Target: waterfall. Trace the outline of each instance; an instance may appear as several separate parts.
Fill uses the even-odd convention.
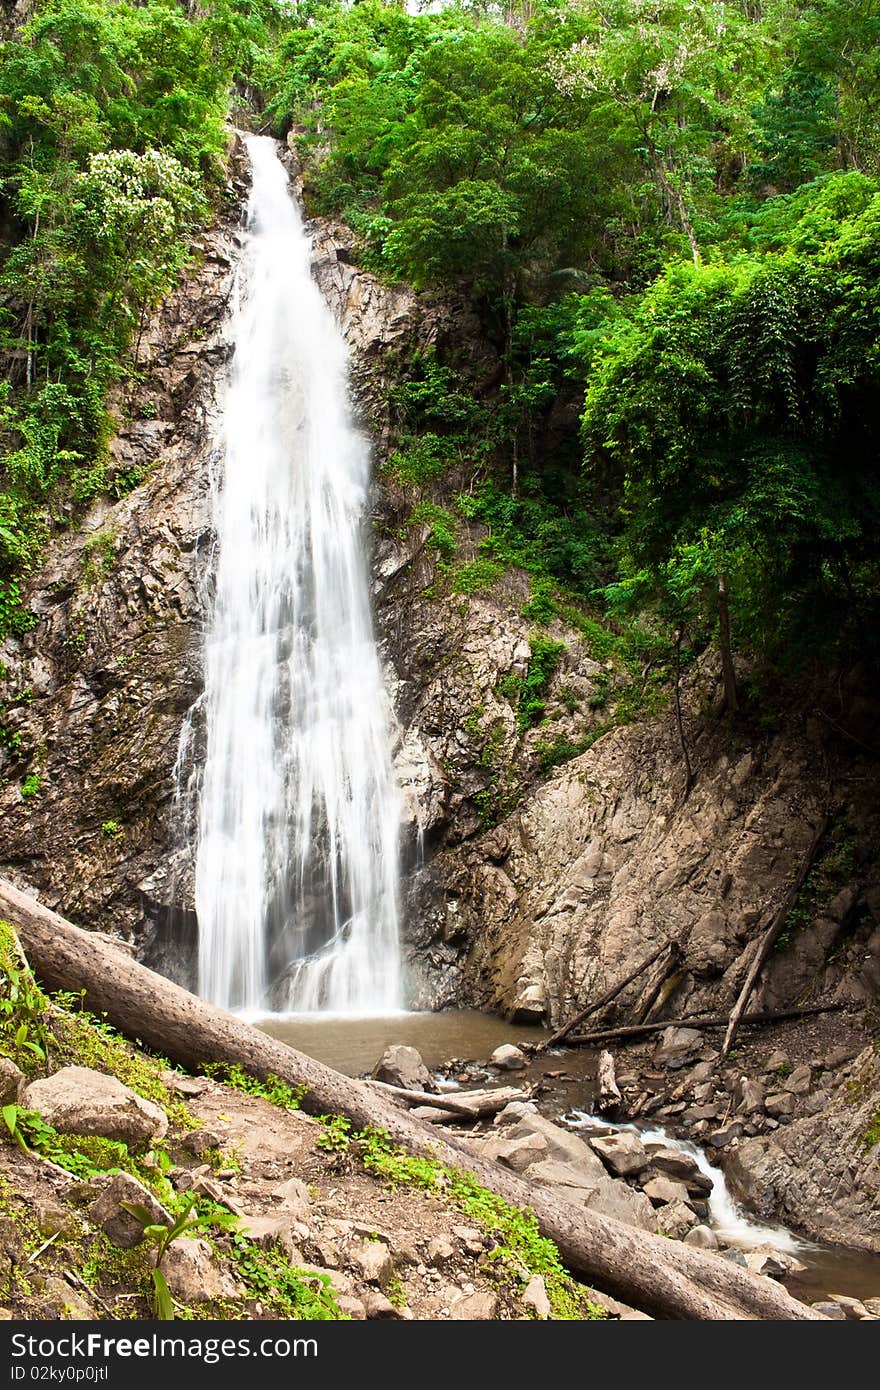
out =
[[[234,355],[213,479],[215,545],[204,659],[205,760],[200,785],[195,878],[200,994],[225,1008],[380,1015],[402,1007],[397,897],[400,808],[391,765],[386,700],[372,626],[363,527],[369,476],[369,449],[349,419],[346,344],[310,273],[311,246],[273,140],[248,137],[252,181],[234,321]]]

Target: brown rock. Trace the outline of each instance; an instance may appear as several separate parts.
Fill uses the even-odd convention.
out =
[[[154,1224],[171,1225],[172,1217],[147,1188],[130,1175],[122,1173],[112,1177],[88,1211],[89,1218],[94,1225],[100,1227],[111,1242],[123,1248],[131,1248],[139,1244],[144,1238],[144,1223],[123,1208],[121,1203],[125,1202],[145,1208]]]
[[[33,1082],[26,1089],[24,1103],[60,1132],[113,1139],[134,1146],[143,1146],[153,1139],[162,1138],[167,1131],[167,1117],[159,1106],[141,1097],[115,1077],[84,1067],[68,1066],[45,1079]]]

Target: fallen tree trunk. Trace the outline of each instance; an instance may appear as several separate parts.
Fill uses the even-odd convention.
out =
[[[404,1101],[411,1106],[427,1106],[455,1116],[473,1120],[496,1114],[512,1101],[528,1101],[530,1093],[517,1088],[507,1087],[486,1091],[436,1094],[402,1088],[372,1079],[368,1084]]]
[[[822,840],[830,824],[830,817],[823,816],[797,874],[764,935],[760,939],[739,996],[730,1014],[722,1047],[722,1056],[726,1056],[730,1050],[758,975],[783,927],[812,866]]]
[[[556,1244],[569,1271],[624,1301],[659,1317],[687,1319],[815,1319],[820,1316],[772,1282],[706,1252],[625,1225],[530,1185],[495,1161],[474,1155],[453,1139],[445,1139],[361,1081],[345,1077],[157,975],[105,941],[75,927],[0,878],[0,917],[15,926],[34,971],[49,988],[85,992],[86,1005],[128,1036],[155,1049],[193,1071],[210,1062],[238,1065],[262,1080],[271,1074],[306,1090],[301,1104],[307,1113],[343,1113],[357,1128],[379,1127],[406,1150],[470,1172],[476,1181],[515,1206],[533,1210],[542,1233]]]
[[[679,1018],[636,1025],[629,1025],[571,1037],[568,1042],[573,1046],[592,1045],[615,1039],[634,1039],[664,1030],[669,1027],[712,1028],[726,1027],[729,1020],[729,1015],[712,1015]],[[847,1006],[843,1001],[826,1005],[806,1006],[794,1009],[758,1012],[742,1015],[740,1022],[746,1025],[757,1025],[842,1010]]]
[[[614,1059],[610,1051],[601,1051],[598,1063],[598,1108],[601,1113],[605,1114],[616,1110],[622,1104],[622,1096],[616,1080]]]

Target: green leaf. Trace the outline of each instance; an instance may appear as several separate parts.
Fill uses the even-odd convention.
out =
[[[173,1301],[165,1277],[157,1267],[150,1272],[155,1292],[155,1309],[157,1317],[162,1320],[174,1320],[175,1314]]]

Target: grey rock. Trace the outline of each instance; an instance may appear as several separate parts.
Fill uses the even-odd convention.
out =
[[[102,1188],[96,1200],[90,1207],[88,1213],[90,1221],[102,1230],[112,1243],[122,1248],[132,1248],[143,1240],[144,1224],[120,1205],[125,1202],[145,1208],[154,1224],[161,1225],[170,1225],[172,1221],[170,1214],[157,1200],[150,1191],[133,1177],[124,1173],[113,1176]]]
[[[618,1178],[641,1172],[648,1167],[649,1159],[643,1144],[637,1135],[629,1131],[622,1131],[604,1138],[594,1138],[590,1140],[590,1146],[599,1156],[607,1168]]]
[[[26,1089],[24,1101],[27,1108],[37,1111],[48,1123],[61,1132],[112,1139],[134,1146],[144,1145],[153,1139],[162,1138],[167,1131],[167,1117],[159,1106],[139,1096],[115,1077],[87,1068],[69,1065],[45,1079],[33,1082]]]
[[[863,1302],[852,1297],[833,1293],[829,1298],[843,1310],[848,1320],[859,1320],[870,1314]]]
[[[754,1273],[759,1274],[778,1280],[785,1278],[790,1272],[786,1261],[778,1257],[773,1250],[759,1250],[748,1252],[746,1256],[747,1267]]]
[[[0,1105],[15,1105],[21,1101],[27,1084],[25,1076],[9,1057],[0,1056]]]
[[[846,1311],[837,1303],[831,1300],[814,1302],[810,1305],[814,1310],[820,1313],[825,1317],[834,1320],[846,1320]]]
[[[512,1044],[503,1044],[494,1050],[490,1059],[491,1065],[501,1070],[511,1071],[522,1070],[528,1065],[528,1059],[521,1049]]]
[[[372,1074],[375,1079],[409,1090],[434,1090],[432,1077],[421,1056],[415,1048],[401,1044],[389,1046],[376,1065]]]
[[[242,1296],[243,1289],[233,1277],[219,1265],[206,1241],[181,1235],[167,1247],[161,1262],[161,1269],[172,1295],[188,1306],[215,1299],[236,1298]]]
[[[658,1208],[655,1214],[658,1227],[664,1233],[674,1239],[683,1240],[690,1230],[700,1224],[699,1219],[691,1207],[682,1201],[673,1201]]]
[[[366,1308],[363,1301],[350,1294],[337,1294],[335,1300],[340,1311],[352,1320],[365,1320],[367,1316]]]
[[[350,1244],[346,1253],[349,1266],[366,1282],[385,1285],[394,1273],[394,1260],[387,1244],[383,1241],[357,1240]]]
[[[736,1095],[738,1103],[738,1110],[745,1114],[750,1115],[763,1109],[765,1094],[765,1089],[762,1082],[744,1076],[737,1088]]]
[[[430,1239],[427,1249],[427,1263],[433,1266],[444,1264],[453,1259],[456,1252],[455,1247],[448,1237],[438,1234]]]
[[[731,1247],[721,1252],[721,1257],[729,1262],[747,1269],[747,1257],[743,1251],[735,1247]]]
[[[366,1318],[370,1320],[404,1320],[407,1316],[407,1311],[393,1304],[384,1293],[376,1289],[366,1289],[362,1295],[362,1304]]]
[[[662,1032],[652,1057],[652,1064],[670,1069],[676,1069],[684,1066],[693,1059],[702,1049],[705,1043],[704,1035],[698,1031],[690,1028],[671,1026]]]
[[[654,1205],[658,1206],[674,1202],[688,1202],[688,1188],[682,1183],[661,1174],[659,1174],[642,1183],[642,1190]]]
[[[527,1115],[535,1115],[539,1113],[537,1105],[533,1102],[511,1101],[493,1118],[493,1126],[500,1127],[517,1122]]]
[[[803,1101],[801,1108],[804,1115],[809,1117],[819,1114],[824,1108],[829,1100],[829,1096],[826,1090],[818,1090],[806,1096]]]
[[[719,1149],[726,1147],[736,1140],[740,1139],[744,1132],[744,1127],[741,1122],[736,1121],[721,1129],[711,1132],[708,1137],[708,1141],[714,1148]]]
[[[694,1126],[703,1121],[717,1121],[719,1114],[719,1108],[716,1104],[687,1107],[682,1116],[682,1122],[688,1126]]]
[[[783,1050],[777,1049],[772,1052],[766,1059],[765,1068],[768,1072],[779,1072],[780,1068],[786,1068],[790,1066],[788,1055]]]
[[[765,1109],[768,1115],[777,1119],[793,1114],[795,1107],[795,1097],[789,1090],[773,1092],[767,1096],[765,1102]]]
[[[810,1091],[812,1083],[812,1068],[807,1065],[801,1065],[794,1069],[786,1079],[785,1086],[786,1090],[797,1096],[804,1096]]]
[[[688,1182],[702,1176],[699,1167],[695,1159],[690,1155],[662,1144],[652,1144],[646,1146],[652,1168],[672,1178]]]
[[[519,1173],[524,1172],[532,1164],[548,1157],[548,1146],[545,1137],[540,1134],[529,1134],[491,1146],[487,1144],[486,1151],[506,1166]]]
[[[450,1307],[450,1318],[454,1320],[493,1320],[498,1317],[499,1303],[496,1295],[487,1291],[477,1291],[468,1295],[464,1295],[453,1302]]]
[[[291,1264],[301,1264],[303,1256],[298,1246],[293,1226],[294,1222],[290,1216],[256,1215],[245,1214],[239,1221],[238,1231],[263,1249],[268,1249],[276,1245],[280,1247]]]
[[[538,1320],[545,1320],[550,1317],[551,1307],[543,1277],[539,1274],[535,1274],[529,1281],[521,1296],[524,1306],[530,1309]]]
[[[684,1243],[695,1247],[714,1251],[718,1249],[718,1240],[711,1228],[705,1225],[701,1224],[692,1228],[684,1237]]]

